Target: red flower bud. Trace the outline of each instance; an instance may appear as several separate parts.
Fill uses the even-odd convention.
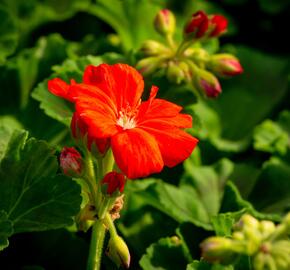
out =
[[[220,84],[218,80],[214,75],[207,71],[200,69],[198,69],[195,79],[195,85],[197,88],[198,89],[206,94],[206,96],[212,98],[216,97],[220,94],[222,90]]]
[[[241,74],[243,71],[243,69],[238,59],[235,57],[229,54],[218,54],[212,56],[208,64],[209,68],[216,74],[220,76],[233,76]]]
[[[199,38],[203,37],[208,29],[209,23],[207,15],[202,11],[198,11],[192,15],[192,17],[187,23],[184,28],[184,36],[187,38]]]
[[[176,24],[174,15],[171,11],[167,9],[163,9],[158,12],[154,20],[154,24],[155,30],[161,34],[161,35],[165,35],[172,34],[175,30],[175,24]]]
[[[113,171],[111,172],[106,174],[103,179],[102,182],[103,186],[106,186],[106,189],[102,189],[106,194],[111,195],[117,191],[119,191],[121,194],[124,190],[126,180],[125,176],[123,174]]]
[[[71,123],[71,127],[72,135],[77,141],[81,141],[86,140],[85,142],[89,151],[93,151],[95,155],[100,155],[98,154],[104,155],[107,151],[110,145],[109,141],[108,139],[104,139],[94,138],[88,134],[88,127],[86,123],[82,120],[76,112],[73,115]]]
[[[209,23],[209,27],[211,30],[210,34],[208,35],[211,37],[215,37],[219,36],[225,32],[226,32],[228,23],[227,19],[224,16],[220,15],[214,15],[210,18]]]
[[[61,152],[60,157],[60,165],[62,170],[65,175],[72,177],[79,177],[82,175],[83,169],[83,162],[81,154],[75,149],[73,147],[69,148],[70,147],[64,147]]]

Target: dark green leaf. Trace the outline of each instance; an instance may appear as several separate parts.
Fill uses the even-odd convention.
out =
[[[223,159],[217,163],[213,166],[203,166],[201,167],[195,166],[191,159],[185,161],[184,165],[186,173],[185,174],[181,181],[181,187],[185,190],[189,190],[194,189],[199,199],[207,213],[207,219],[209,220],[211,216],[215,215],[218,213],[223,195],[224,186],[229,176],[232,172],[233,168],[233,164],[227,159]]]
[[[15,51],[18,41],[18,33],[15,20],[14,19],[10,12],[4,7],[0,5],[0,59],[0,64],[4,61],[6,57],[10,55]]]
[[[244,47],[238,47],[236,53],[245,71],[243,74],[229,80],[221,81],[223,92],[217,100],[211,102],[211,105],[217,110],[221,122],[222,138],[234,141],[250,139],[250,135],[254,127],[269,115],[274,108],[284,97],[286,93],[288,84],[286,67],[288,61],[264,54],[252,49]]]
[[[124,48],[127,51],[132,49],[136,49],[140,47],[141,43],[147,39],[158,39],[158,34],[154,31],[153,22],[154,18],[157,13],[162,7],[153,1],[145,0],[127,0],[123,1],[115,0],[98,0],[95,5],[90,7],[89,12],[97,16],[113,27],[120,37]]]
[[[153,270],[157,269],[162,270],[168,270],[185,269],[187,262],[186,258],[183,252],[181,241],[178,237],[174,236],[170,238],[169,237],[161,239],[156,243],[151,245],[147,250],[146,254],[141,258],[140,263],[142,269],[147,270]]]
[[[204,261],[193,261],[191,264],[187,265],[187,266],[186,270],[234,270],[234,267],[230,265],[229,266],[225,266],[217,264],[211,264]]]
[[[151,182],[146,189],[140,191],[137,193],[145,199],[146,203],[152,206],[179,222],[184,222],[188,221],[205,228],[210,229],[209,219],[208,214],[202,203],[199,198],[197,191],[193,188],[189,188],[186,186],[179,188],[170,184],[167,184],[160,180],[153,180],[152,178]],[[136,182],[130,184],[138,187],[139,182],[135,181]]]
[[[37,231],[60,228],[72,224],[73,220],[72,217],[77,214],[81,202],[80,191],[80,187],[70,179],[63,176],[55,175],[58,168],[57,160],[53,153],[53,151],[44,141],[38,141],[33,138],[27,140],[28,133],[24,131],[15,131],[11,137],[5,155],[0,164],[0,209],[5,211],[8,217],[13,223],[14,233],[22,232]]]
[[[264,164],[264,165],[261,173],[258,178],[257,182],[249,197],[249,199],[255,206],[258,210],[268,213],[283,213],[290,210],[290,205],[290,166],[286,163],[278,158],[272,158]]]
[[[4,211],[0,211],[0,251],[9,245],[8,238],[13,232],[13,226],[12,222],[8,219],[7,213]]]
[[[15,129],[22,129],[22,126],[14,117],[10,116],[1,116],[0,119],[0,161],[1,161],[3,156],[4,156],[9,141]]]

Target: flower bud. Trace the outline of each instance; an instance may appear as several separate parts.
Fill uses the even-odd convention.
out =
[[[275,224],[271,221],[264,220],[262,221],[261,221],[259,225],[259,229],[261,233],[263,239],[269,238],[267,237],[269,236],[274,232],[276,227],[275,228]]]
[[[60,157],[60,166],[64,174],[71,177],[79,177],[82,175],[83,171],[83,162],[81,154],[75,149],[74,148],[64,147],[61,152]]]
[[[214,75],[207,71],[202,69],[197,69],[195,74],[194,83],[195,87],[202,92],[206,94],[207,97],[214,98],[218,96],[222,91],[220,84],[218,80]]]
[[[143,76],[146,76],[153,73],[157,68],[159,68],[161,61],[162,60],[158,57],[150,57],[140,60],[136,65],[136,69],[139,70],[140,74],[141,72]]]
[[[213,15],[209,20],[209,37],[217,37],[221,35],[226,32],[228,24],[228,22],[226,18],[224,16],[220,15]]]
[[[124,175],[123,174],[113,171],[111,172],[106,174],[103,179],[102,182],[102,190],[103,194],[115,197],[115,195],[120,196],[122,192],[123,193],[126,181],[126,179]]]
[[[202,250],[202,256],[206,261],[213,262],[219,262],[224,261],[230,258],[233,254],[233,252],[231,248],[233,243],[233,241],[229,239],[221,237],[210,237],[208,238],[202,242],[200,246]]]
[[[170,62],[168,67],[167,70],[167,74],[166,74],[169,81],[176,84],[180,84],[183,80],[184,82],[185,76],[184,71],[182,69],[177,63],[171,62]]]
[[[167,35],[171,35],[175,30],[175,24],[176,24],[174,15],[171,11],[167,9],[163,9],[158,12],[154,20],[154,26],[156,31],[162,35],[166,36]]]
[[[156,41],[152,40],[146,40],[142,45],[140,49],[141,52],[145,54],[143,55],[149,56],[153,56],[162,54],[165,52],[169,52],[169,50],[167,47],[160,43]]]
[[[192,17],[186,24],[184,28],[184,38],[187,39],[196,39],[201,38],[204,36],[208,29],[209,24],[208,17],[203,11],[198,11],[192,15]]]
[[[125,242],[120,236],[116,235],[114,235],[114,236],[110,238],[106,252],[107,255],[118,267],[121,266],[128,269],[130,265],[130,253],[128,248]]]
[[[241,74],[243,71],[243,69],[238,59],[232,55],[228,54],[216,54],[218,55],[213,55],[208,63],[209,68],[216,74],[220,76],[233,76]]]
[[[101,139],[92,137],[89,133],[87,124],[83,121],[79,114],[75,112],[73,115],[71,122],[71,130],[73,138],[75,139],[77,143],[83,146],[83,145],[97,157],[102,156],[106,153],[110,146],[110,143],[108,139]]]

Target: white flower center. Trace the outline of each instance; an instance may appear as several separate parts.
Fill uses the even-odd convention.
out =
[[[125,113],[122,111],[119,112],[119,117],[117,121],[117,125],[121,126],[123,129],[124,130],[131,129],[136,127],[136,123],[134,115],[132,116],[129,115],[131,114]]]

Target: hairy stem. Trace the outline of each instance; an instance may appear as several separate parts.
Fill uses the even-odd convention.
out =
[[[87,270],[100,270],[101,264],[101,260],[103,251],[103,247],[106,230],[104,225],[103,224],[102,220],[97,219],[93,226],[89,253],[88,261],[87,266]]]

